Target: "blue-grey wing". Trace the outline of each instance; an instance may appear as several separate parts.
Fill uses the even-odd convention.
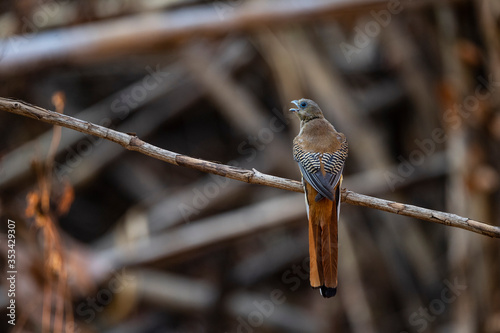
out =
[[[308,152],[301,149],[298,145],[294,145],[294,159],[298,162],[301,173],[304,179],[321,195],[315,199],[319,201],[323,197],[333,201],[335,188],[339,182],[343,171],[344,163],[347,157],[347,142],[345,141],[341,144],[341,149],[333,153],[322,153]],[[325,171],[324,176],[321,171],[321,167],[322,163]]]

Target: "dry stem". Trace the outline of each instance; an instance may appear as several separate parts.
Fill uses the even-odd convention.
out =
[[[139,152],[174,165],[183,166],[237,180],[249,183],[269,186],[296,192],[303,192],[301,182],[261,173],[254,169],[248,170],[208,161],[187,156],[159,148],[141,140],[137,136],[120,132],[62,114],[25,103],[21,101],[4,98],[0,98],[0,110],[22,115],[55,125],[71,128],[77,131],[106,139],[118,143],[127,149]],[[493,226],[453,214],[395,202],[360,194],[344,189],[342,193],[342,201],[354,205],[363,206],[401,215],[417,218],[423,220],[460,228],[492,237],[500,238],[500,227]]]

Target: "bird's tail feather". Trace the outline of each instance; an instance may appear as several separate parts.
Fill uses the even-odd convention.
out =
[[[315,203],[316,191],[307,183],[307,194],[309,214],[309,241],[310,263],[310,282],[312,287],[320,289],[321,294],[325,297],[331,297],[336,294],[337,282],[338,239],[338,210],[337,208],[340,203],[340,194],[337,188],[335,192],[334,201],[331,201],[325,198]]]

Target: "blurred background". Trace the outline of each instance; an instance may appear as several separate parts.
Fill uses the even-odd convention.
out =
[[[0,96],[14,98],[137,136],[153,145],[183,154],[297,180],[301,178],[290,148],[300,122],[289,114],[290,100],[308,97],[319,103],[329,121],[348,138],[350,149],[342,184],[352,191],[465,216],[493,225],[500,225],[499,185],[500,149],[500,75],[499,2],[494,0],[458,1],[379,1],[135,0],[19,0],[0,2]],[[26,332],[477,332],[500,332],[500,241],[462,230],[346,204],[342,205],[339,240],[339,290],[336,298],[324,299],[308,285],[307,222],[303,194],[238,182],[161,162],[107,141],[5,112],[0,113],[0,193],[2,286],[0,290],[1,331]],[[9,219],[16,222],[16,326],[8,325],[7,234]]]

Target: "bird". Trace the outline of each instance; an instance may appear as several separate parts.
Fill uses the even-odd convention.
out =
[[[338,261],[338,223],[340,212],[340,191],[343,178],[342,174],[348,153],[348,145],[346,137],[343,133],[337,132],[333,125],[325,118],[318,104],[309,99],[303,99],[290,101],[297,107],[289,109],[300,118],[300,131],[293,141],[293,158],[298,163],[302,178],[302,183],[304,188],[309,230],[310,285],[314,288],[319,288],[321,295],[326,298],[334,297],[337,293],[338,277],[337,265]]]

